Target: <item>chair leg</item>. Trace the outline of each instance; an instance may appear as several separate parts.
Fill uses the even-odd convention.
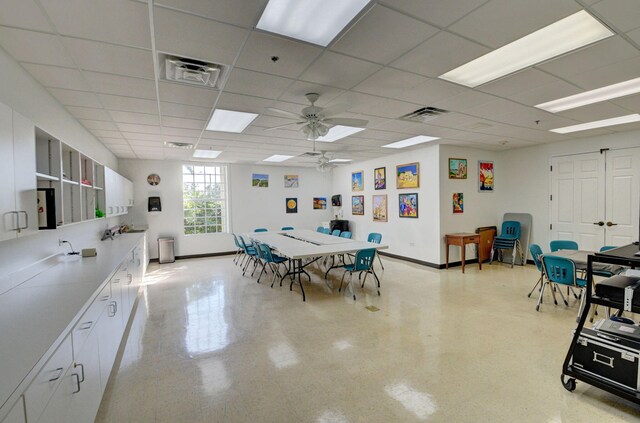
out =
[[[517,248],[515,242],[514,245],[512,252],[512,257],[511,268],[513,268],[515,263],[515,260],[517,252]]]
[[[544,282],[544,280],[543,279],[540,293],[536,307],[536,311],[539,311],[540,306],[542,302],[545,289],[546,285],[547,287],[548,282]]]
[[[352,281],[352,277],[353,273],[351,271],[350,273],[349,284],[353,297],[354,302],[356,299],[355,290]],[[365,274],[365,278],[366,280],[366,276]]]
[[[494,255],[494,245],[492,245],[490,255],[490,262],[489,264],[491,265],[493,261]]]
[[[555,293],[557,290],[554,283],[553,285],[550,281],[549,283],[552,288],[551,290],[554,301],[554,304],[556,305],[558,304]]]
[[[540,277],[534,286],[531,290],[528,295],[528,298],[530,298],[533,292],[536,288],[543,280],[543,274],[541,273]]]
[[[380,264],[383,271],[385,270],[383,264],[381,260],[381,258],[379,254],[376,255],[378,259]]]
[[[265,273],[266,268],[267,264],[265,261],[262,265],[262,268],[257,279],[257,283],[260,283],[261,276]]]
[[[569,305],[567,300],[564,296],[564,295],[561,290],[562,289],[558,289],[557,291],[565,304],[567,306]]]
[[[343,274],[342,278],[341,279],[340,287],[339,288],[339,292],[341,292],[341,289],[343,284],[344,278],[347,272],[346,270]]]

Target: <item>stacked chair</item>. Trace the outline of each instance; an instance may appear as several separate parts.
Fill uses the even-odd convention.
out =
[[[500,236],[496,236],[494,239],[491,251],[490,264],[492,264],[495,252],[497,251],[499,261],[502,261],[503,250],[512,250],[512,256],[511,269],[514,265],[516,256],[519,253],[522,265],[524,265],[524,256],[520,242],[520,237],[521,229],[520,222],[516,221],[504,221],[502,224]]]

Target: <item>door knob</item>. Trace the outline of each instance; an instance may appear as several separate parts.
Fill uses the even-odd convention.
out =
[[[610,221],[609,221],[605,224],[609,227],[613,226],[617,226],[617,224],[613,223]]]
[[[606,224],[602,221],[598,221],[600,222],[595,222],[592,224],[600,226],[604,226]]]

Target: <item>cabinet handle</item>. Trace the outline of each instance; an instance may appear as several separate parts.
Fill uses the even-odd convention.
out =
[[[29,225],[28,217],[28,213],[25,211],[19,211],[18,214],[18,229],[27,229]],[[24,214],[25,218],[25,226],[20,226],[20,214]]]
[[[120,283],[120,279],[118,278],[114,279],[112,279],[111,282],[112,284],[116,283]]]
[[[59,368],[58,368],[54,371],[58,372],[57,376],[53,377],[54,378],[49,379],[49,382],[53,382],[59,379],[61,376],[63,372],[63,368],[61,367]]]
[[[17,211],[10,211],[12,212],[8,212],[8,214],[14,215],[17,217],[13,221],[15,227],[10,230],[14,231],[18,231],[20,230],[19,221],[19,212]]]
[[[85,376],[84,367],[82,363],[75,363],[74,365],[74,369],[75,368],[79,366],[81,369],[81,373],[82,377],[80,381],[79,379],[79,383],[81,383],[85,381]]]
[[[110,316],[108,317],[113,317],[116,315],[117,311],[117,306],[115,301],[114,301],[109,304],[110,313],[113,313],[108,315]]]
[[[107,301],[110,297],[109,295],[105,295],[101,297],[100,297],[99,301],[104,302],[102,301]]]
[[[81,383],[79,378],[78,374],[73,373],[72,376],[75,376],[77,385],[77,390],[74,390],[72,393],[74,394],[79,393],[81,389],[80,384]]]
[[[93,323],[93,321],[89,321],[81,324],[78,328],[80,330],[86,330],[91,328]]]
[[[132,282],[132,274],[127,274],[128,280],[128,284],[131,284]]]

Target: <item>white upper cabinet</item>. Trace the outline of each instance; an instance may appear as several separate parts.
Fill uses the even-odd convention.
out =
[[[12,109],[0,103],[0,181],[2,181],[3,189],[0,189],[0,212],[2,219],[0,230],[0,240],[12,239],[16,237],[16,231],[18,227],[17,216],[15,204],[14,175],[13,148],[13,128]]]
[[[113,216],[127,214],[129,206],[133,205],[133,183],[116,172],[109,168],[105,167],[105,188],[106,210],[107,216]]]

